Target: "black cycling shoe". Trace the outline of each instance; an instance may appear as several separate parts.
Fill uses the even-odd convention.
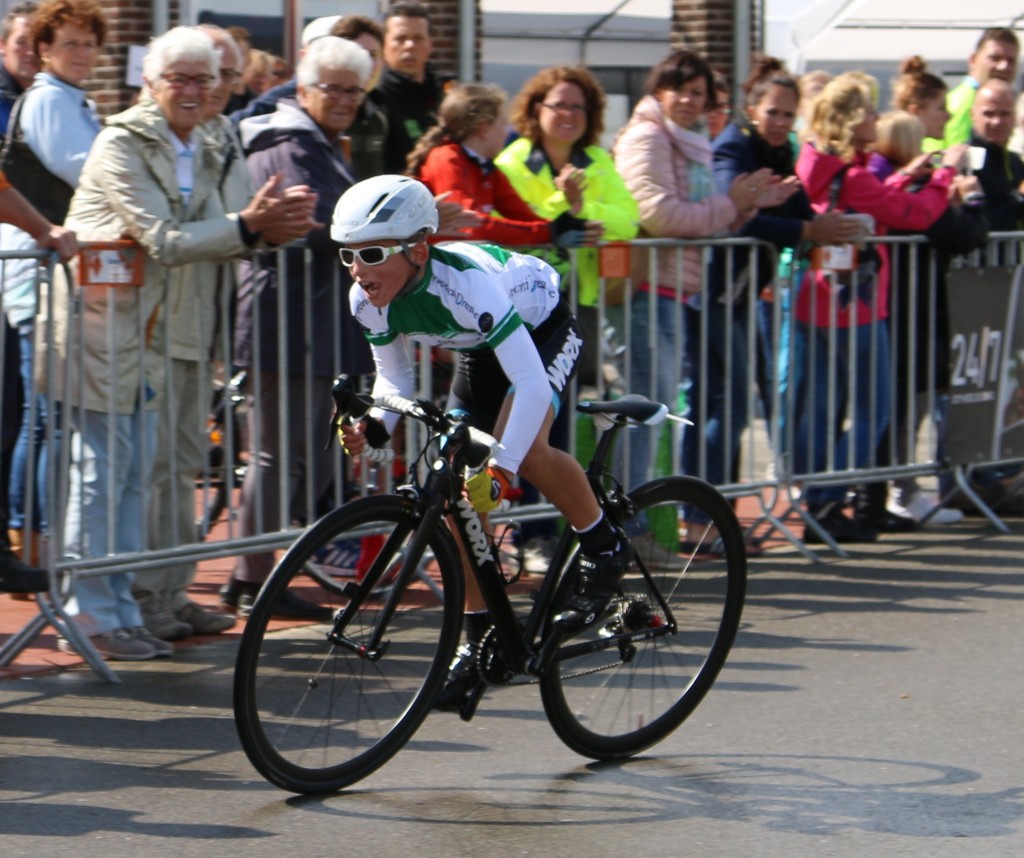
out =
[[[478,664],[479,646],[464,643],[458,649],[449,669],[447,680],[436,701],[434,708],[440,711],[461,713],[465,705],[483,683]]]
[[[617,594],[618,585],[628,570],[634,556],[634,551],[628,541],[622,540],[613,553],[594,556],[579,555],[579,579],[574,593],[568,599],[565,610],[556,617],[556,624],[562,628],[572,630],[587,627],[604,615],[610,602]]]

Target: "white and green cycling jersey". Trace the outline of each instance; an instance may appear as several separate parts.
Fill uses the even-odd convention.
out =
[[[559,302],[559,275],[547,263],[533,256],[509,252],[497,246],[460,243],[432,246],[423,278],[382,308],[372,307],[357,282],[349,292],[353,316],[364,329],[374,356],[377,372],[373,395],[394,394],[410,398],[415,393],[415,375],[406,339],[459,351],[492,348],[516,396],[495,462],[514,474],[536,436],[552,399],[551,382],[529,332],[545,321]],[[391,413],[377,413],[391,431],[398,417]]]
[[[401,335],[437,346],[458,350],[497,346],[521,323],[532,329],[545,320],[559,300],[559,276],[548,264],[533,256],[509,252],[497,246],[485,244],[453,243],[430,248],[430,257],[422,280],[382,309],[372,307],[356,283],[351,290],[352,315],[366,331],[370,345],[385,345]]]

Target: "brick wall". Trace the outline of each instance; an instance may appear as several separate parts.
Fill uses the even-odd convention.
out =
[[[153,23],[152,12],[153,0],[104,0],[103,7],[107,17],[107,35],[104,49],[86,86],[87,91],[96,102],[101,116],[109,116],[131,105],[137,95],[137,89],[125,85],[129,45],[146,45],[152,35]],[[173,0],[169,5],[170,26],[178,24],[179,4]]]
[[[425,4],[431,13],[431,29],[434,47],[432,56],[431,65],[440,72],[455,75],[459,70],[459,30],[460,26],[459,13],[460,0],[430,0]],[[476,4],[476,43],[474,67],[475,71],[473,78],[479,79],[481,59],[481,41],[479,36],[482,26],[482,16],[479,0]]]
[[[721,72],[731,79],[733,64],[734,15],[733,0],[673,0],[673,17],[671,27],[671,36],[673,45],[680,48],[685,47],[703,54],[715,70]],[[758,46],[761,41],[760,35],[762,27],[763,7],[760,0],[749,0],[753,14],[751,48]]]

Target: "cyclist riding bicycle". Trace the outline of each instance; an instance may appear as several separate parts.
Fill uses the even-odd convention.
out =
[[[406,338],[454,350],[457,362],[447,408],[467,411],[471,424],[499,439],[501,445],[487,467],[465,483],[469,499],[479,513],[491,512],[501,502],[517,473],[530,481],[561,511],[580,541],[579,581],[559,621],[569,631],[590,625],[603,614],[634,555],[627,538],[605,519],[580,465],[569,453],[549,446],[549,431],[577,368],[583,344],[576,320],[559,292],[559,275],[541,259],[485,244],[451,243],[436,247],[426,242],[439,225],[434,197],[422,183],[404,176],[382,175],[353,185],[336,203],[330,236],[341,245],[341,260],[355,280],[349,295],[353,316],[364,329],[377,367],[373,396],[392,394],[412,398],[416,389]],[[480,680],[476,653],[492,622],[473,576],[466,575],[465,623],[466,644],[459,649],[436,708],[455,712]],[[394,414],[371,410],[367,418],[341,428],[343,446],[352,456],[386,443],[398,417]]]

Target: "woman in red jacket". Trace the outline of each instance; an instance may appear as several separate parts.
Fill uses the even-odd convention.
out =
[[[867,466],[890,419],[890,364],[887,326],[889,275],[888,255],[884,245],[818,249],[832,252],[819,255],[802,282],[797,299],[793,365],[796,375],[794,473],[799,474]],[[815,103],[811,121],[811,137],[802,150],[795,169],[816,211],[838,210],[866,215],[867,234],[885,235],[889,228],[921,232],[934,222],[948,204],[949,189],[961,151],[944,154],[945,161],[917,194],[906,193],[899,184],[883,184],[867,167],[869,151],[876,138],[877,112],[874,101],[875,81],[863,73],[853,72],[838,76],[825,87]],[[847,486],[809,486],[803,494],[812,517],[836,541],[871,541],[878,534],[841,513]],[[852,405],[848,430],[843,428],[848,400]],[[811,527],[805,536],[813,542],[819,535]]]
[[[483,84],[463,84],[451,87],[439,109],[439,124],[422,136],[408,159],[408,174],[420,180],[436,195],[447,194],[447,199],[487,216],[480,225],[465,231],[466,238],[510,246],[555,244],[561,247],[573,247],[599,242],[603,226],[598,222],[585,221],[575,216],[579,206],[552,221],[540,220],[519,196],[503,173],[495,168],[492,160],[506,145],[508,134],[506,95],[498,86]]]

